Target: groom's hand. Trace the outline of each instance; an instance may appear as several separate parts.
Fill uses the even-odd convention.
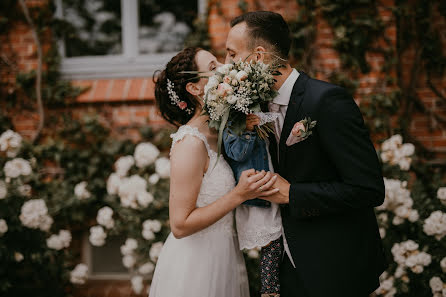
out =
[[[289,202],[289,197],[290,183],[278,174],[276,173],[277,178],[275,184],[274,182],[273,188],[275,188],[279,189],[279,191],[275,193],[271,194],[267,193],[263,194],[260,195],[261,199],[263,199],[274,203],[281,204],[288,204]]]

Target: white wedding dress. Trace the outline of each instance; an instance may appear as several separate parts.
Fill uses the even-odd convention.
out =
[[[214,224],[201,231],[181,239],[176,239],[172,233],[168,237],[160,254],[154,274],[150,290],[149,297],[190,297],[194,296],[207,297],[249,297],[249,289],[246,269],[242,253],[239,249],[237,237],[233,224],[234,214],[230,212]],[[172,147],[186,136],[193,136],[202,140],[206,147],[210,160],[209,167],[203,178],[201,188],[196,203],[197,207],[202,207],[215,201],[230,191],[236,186],[232,171],[222,156],[217,160],[217,153],[211,150],[205,136],[194,127],[185,125],[180,127],[176,133],[171,135],[173,139]]]

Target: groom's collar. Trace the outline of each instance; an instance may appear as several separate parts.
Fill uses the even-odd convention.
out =
[[[278,95],[273,99],[273,103],[286,106],[290,103],[289,102],[294,85],[300,74],[296,69],[293,69],[289,76],[288,77],[279,89],[278,91]]]

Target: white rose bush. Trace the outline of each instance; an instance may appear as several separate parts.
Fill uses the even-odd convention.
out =
[[[0,261],[7,274],[0,273],[0,295],[11,296],[34,295],[41,296],[69,296],[71,291],[86,285],[93,270],[87,263],[82,263],[80,246],[83,238],[87,238],[89,244],[97,249],[106,246],[109,239],[126,238],[116,253],[122,256],[122,265],[129,270],[130,276],[128,286],[137,294],[144,294],[152,276],[160,250],[170,231],[168,221],[168,193],[170,173],[170,161],[167,157],[170,144],[169,131],[153,134],[150,129],[141,130],[141,143],[112,139],[108,130],[94,120],[88,119],[75,125],[64,127],[54,135],[49,135],[43,143],[31,144],[12,129],[0,130]]]
[[[389,266],[386,272],[380,277],[381,285],[375,292],[378,296],[393,297],[432,296],[437,297],[446,296],[446,180],[445,173],[441,169],[427,164],[418,158],[413,143],[404,143],[402,135],[397,134],[384,141],[377,150],[383,165],[384,182],[386,190],[384,203],[376,209],[380,232]]]

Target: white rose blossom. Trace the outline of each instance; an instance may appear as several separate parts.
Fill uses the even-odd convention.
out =
[[[434,276],[436,277],[432,277],[429,282],[429,285],[432,291],[432,293],[441,292],[443,290],[443,286],[444,284],[440,277]]]
[[[8,230],[8,226],[5,220],[4,219],[0,219],[0,237],[2,237]]]
[[[16,262],[20,262],[24,260],[24,257],[22,253],[18,252],[14,252],[14,258]]]
[[[107,228],[107,229],[111,229],[114,227],[113,212],[112,208],[108,207],[109,206],[105,206],[98,210],[97,217],[96,219],[99,224]]]
[[[154,262],[156,262],[160,254],[163,247],[163,243],[161,242],[157,242],[153,244],[152,245],[149,252],[150,259]]]
[[[381,148],[381,159],[384,163],[388,163],[392,165],[399,165],[400,169],[405,171],[409,170],[412,160],[411,156],[415,153],[415,149],[414,145],[409,143],[403,144],[403,140],[401,136],[397,134],[388,139],[382,143]]]
[[[72,238],[70,231],[66,230],[60,230],[58,234],[54,234],[49,237],[46,241],[48,247],[52,249],[58,250],[62,250],[64,248],[68,248],[70,245]]]
[[[80,200],[82,200],[87,199],[91,197],[91,193],[87,190],[87,186],[88,184],[86,181],[82,181],[75,186],[74,191],[76,197]]]
[[[131,254],[127,255],[125,255],[122,260],[124,267],[128,268],[129,269],[133,267],[136,263],[136,261],[135,257]]]
[[[122,255],[130,255],[137,249],[138,245],[137,240],[132,238],[128,238],[125,243],[125,244],[120,247],[120,248]]]
[[[107,236],[102,226],[94,226],[90,228],[90,234],[89,239],[90,243],[94,246],[102,246],[105,244],[105,240]]]
[[[121,203],[123,207],[128,207],[136,209],[141,205],[141,206],[145,207],[153,200],[153,196],[149,195],[146,189],[147,187],[147,181],[138,175],[134,175],[123,179],[119,187],[118,194],[120,198]]]
[[[53,223],[53,219],[48,215],[48,210],[44,200],[40,199],[35,199],[27,201],[23,204],[21,209],[21,213],[19,217],[23,225],[29,228],[35,229],[39,229],[43,231],[48,231]]]
[[[20,185],[17,189],[20,194],[21,195],[25,197],[30,197],[31,195],[32,189],[30,185],[26,184],[22,185]]]
[[[446,206],[446,187],[440,187],[437,191],[437,198],[440,200],[442,204]]]
[[[22,141],[22,139],[21,135],[11,130],[7,130],[0,135],[0,151],[6,152],[7,157],[12,158],[16,157],[20,149]]]
[[[137,275],[131,278],[131,280],[132,290],[137,294],[141,294],[142,291],[144,287],[143,280],[142,276],[138,275]]]
[[[0,200],[5,199],[8,193],[7,187],[5,182],[1,180],[0,181]]]
[[[419,245],[415,242],[411,240],[407,240],[407,241],[399,243],[394,244],[391,250],[395,261],[402,269],[406,270],[406,268],[411,269],[412,272],[419,274],[424,271],[424,267],[428,266],[432,260],[432,256],[424,252],[420,252],[418,249]]]
[[[385,210],[393,212],[395,216],[391,222],[395,225],[399,225],[403,223],[407,218],[410,222],[414,222],[419,219],[419,215],[417,210],[412,209],[413,203],[410,192],[407,188],[407,182],[394,179],[388,179],[384,178],[385,190],[385,198],[384,203],[377,208],[377,210]],[[380,219],[384,222],[384,217]],[[385,221],[388,221],[386,216]]]
[[[88,267],[86,264],[80,263],[81,264],[77,264],[75,268],[70,272],[70,282],[74,284],[85,284],[86,281],[88,276]]]
[[[256,259],[260,258],[259,257],[259,252],[258,250],[254,248],[255,249],[250,249],[247,254],[249,258]]]
[[[446,257],[444,257],[440,262],[440,266],[443,272],[446,273]]]
[[[4,170],[6,177],[12,178],[16,178],[22,175],[27,176],[31,174],[32,170],[29,161],[25,160],[22,158],[16,158],[14,159],[6,162],[4,166]]]
[[[160,153],[160,152],[156,146],[151,143],[147,142],[143,143],[141,143],[136,146],[134,154],[134,158],[136,162],[136,166],[140,168],[142,168],[147,167],[147,166],[152,164],[156,160]]]
[[[423,227],[424,232],[428,235],[433,236],[438,240],[441,240],[446,234],[446,213],[444,213],[440,211],[435,211],[431,213],[431,214],[425,221]]]
[[[127,155],[129,156],[125,156],[118,158],[118,159],[115,163],[115,171],[118,176],[122,177],[126,176],[129,170],[135,163],[133,156]]]
[[[114,173],[112,173],[109,177],[107,181],[107,193],[111,195],[118,194],[119,188],[121,184],[121,178],[118,174]]]
[[[155,169],[157,174],[162,178],[169,178],[170,176],[170,161],[168,158],[162,157],[158,159],[157,159],[155,163]]]
[[[147,229],[143,229],[142,234],[143,238],[147,240],[151,240],[155,239],[155,235],[153,231]]]
[[[144,275],[146,275],[150,274],[154,271],[155,267],[154,263],[148,262],[139,267],[138,272]]]
[[[394,277],[392,276],[387,277],[387,274],[383,274],[380,278],[380,285],[377,290],[374,292],[378,295],[386,297],[393,297],[397,292],[396,288],[394,286]]]
[[[149,177],[148,182],[153,185],[157,184],[160,178],[160,176],[156,173],[153,174]]]

